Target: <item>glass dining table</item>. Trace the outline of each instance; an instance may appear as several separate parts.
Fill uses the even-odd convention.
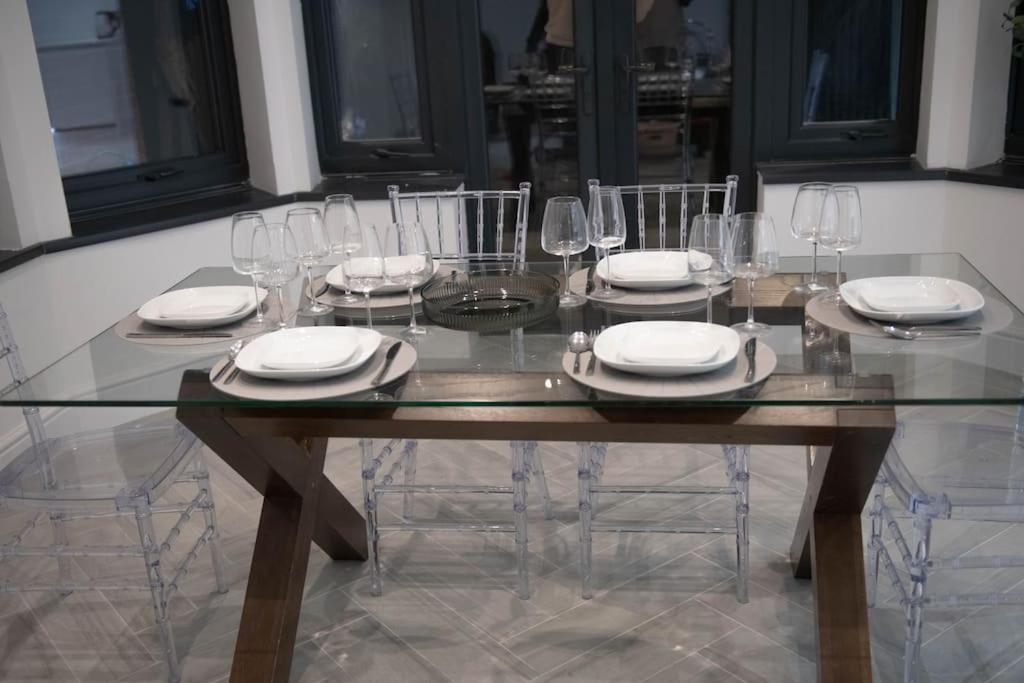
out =
[[[849,256],[843,260],[845,280],[884,275],[923,275],[953,278],[974,286],[985,298],[986,328],[975,337],[912,340],[842,332],[806,314],[806,301],[790,290],[809,273],[809,258],[782,258],[779,275],[759,282],[754,301],[756,318],[772,324],[772,331],[757,342],[773,349],[778,363],[769,377],[755,386],[723,394],[682,398],[630,397],[591,389],[562,369],[569,334],[641,319],[704,320],[704,302],[649,308],[597,302],[557,311],[529,327],[497,332],[447,330],[421,318],[429,332],[415,339],[416,364],[407,375],[375,392],[301,401],[240,399],[220,393],[210,382],[210,368],[227,354],[230,341],[188,345],[149,345],[122,338],[112,326],[0,398],[0,405],[174,409],[179,419],[264,496],[231,680],[287,680],[311,542],[315,542],[335,560],[360,561],[367,557],[366,528],[358,502],[348,501],[322,472],[328,437],[789,445],[807,446],[809,464],[806,490],[790,554],[795,575],[814,580],[819,680],[871,680],[871,666],[860,515],[895,430],[897,407],[927,405],[1017,405],[1024,402],[1024,315],[964,258],[956,254],[921,255]],[[714,321],[729,324],[746,319],[746,286],[738,286],[713,301]],[[228,268],[201,268],[173,288],[246,283]],[[396,337],[409,320],[407,306],[388,317],[374,313],[375,328]],[[297,325],[364,324],[335,312]],[[526,269],[559,276],[560,262],[526,263]],[[831,362],[837,348],[847,361]]]

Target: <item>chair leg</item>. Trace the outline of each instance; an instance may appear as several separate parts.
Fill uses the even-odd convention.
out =
[[[749,602],[748,587],[749,583],[749,466],[750,446],[735,446],[734,453],[735,461],[733,486],[736,491],[736,538],[737,560],[737,600],[741,603]]]
[[[537,442],[533,441],[529,441],[524,444],[526,450],[528,471],[533,474],[542,503],[544,518],[549,521],[554,518],[550,496],[542,460],[538,448]]]
[[[418,441],[409,439],[406,443],[403,453],[403,466],[404,484],[408,486],[415,485],[418,451]],[[411,491],[406,491],[403,495],[403,519],[410,522],[414,517],[414,493]]]
[[[380,562],[377,499],[375,484],[376,469],[374,463],[373,443],[372,439],[360,439],[360,444],[362,459],[362,471],[364,502],[364,509],[366,520],[368,547],[368,559],[371,575],[371,584],[370,591],[372,596],[380,596],[382,592],[381,566]]]
[[[181,672],[165,597],[165,584],[161,569],[160,543],[157,539],[153,525],[150,507],[145,504],[139,504],[134,508],[141,546],[143,553],[153,606],[156,624],[164,650],[169,672],[169,680],[176,682],[180,680]]]
[[[923,614],[927,577],[927,565],[930,548],[931,518],[923,517],[914,517],[913,528],[913,540],[911,566],[911,591],[906,609],[906,629],[904,671],[904,683],[916,682],[920,655],[923,619]]]
[[[592,595],[592,558],[591,535],[592,509],[591,494],[591,443],[578,443],[578,452],[579,530],[580,545],[579,552],[581,587],[581,595],[583,599],[590,599]]]
[[[524,600],[529,598],[528,555],[527,516],[527,454],[528,446],[522,442],[514,442],[512,448],[512,473],[513,505],[518,577],[518,596]]]
[[[227,592],[228,588],[224,570],[224,561],[217,524],[214,498],[208,470],[205,465],[201,446],[196,451],[195,462],[195,471],[197,478],[197,488],[206,496],[202,507],[206,527],[210,534],[208,542],[214,574],[217,592],[222,594]]]
[[[74,592],[66,587],[72,584],[72,567],[70,558],[65,556],[57,556],[59,582],[62,587],[59,595],[66,596]],[[67,547],[69,543],[63,514],[58,512],[51,512],[49,515],[55,545]]]

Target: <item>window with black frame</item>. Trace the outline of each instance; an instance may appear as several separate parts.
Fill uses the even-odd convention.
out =
[[[1018,163],[1024,163],[1024,63],[1024,5],[1014,1],[1010,6],[1011,13],[1004,14],[1004,28],[1013,34],[1013,47],[1011,61],[1004,148],[1005,160]]]
[[[822,160],[910,156],[915,151],[926,1],[922,0],[775,0],[769,9],[759,5],[758,33],[772,36],[772,40],[759,43],[758,58],[772,67],[758,86],[759,157],[763,160]]]
[[[421,0],[306,0],[303,5],[308,61],[321,168],[325,175],[464,173],[473,126],[464,100],[465,69],[472,67],[473,60],[462,58],[463,34],[475,21],[475,3],[462,1],[429,4]]]
[[[57,0],[27,0],[50,120],[51,130],[75,235],[75,220],[137,208],[142,204],[243,183],[248,177],[226,0],[106,0],[70,3]],[[94,220],[88,230],[97,230]]]

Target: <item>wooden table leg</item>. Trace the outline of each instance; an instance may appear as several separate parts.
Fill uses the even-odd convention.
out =
[[[273,476],[265,493],[231,672],[231,681],[238,683],[257,681],[288,682],[304,588],[310,548],[316,521],[320,485],[327,439],[306,440],[303,445],[308,454],[305,464],[305,485],[298,491],[280,477]]]
[[[872,681],[871,660],[860,517],[895,429],[894,409],[858,409],[837,409],[837,435],[832,447],[817,447],[809,475],[806,493],[790,555],[797,576],[810,574],[814,582],[818,652],[818,679],[826,683]]]

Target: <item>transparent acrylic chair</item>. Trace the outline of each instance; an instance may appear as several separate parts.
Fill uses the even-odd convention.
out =
[[[726,484],[722,486],[682,485],[678,486],[637,484],[621,485],[602,483],[608,445],[603,443],[579,443],[578,448],[578,465],[580,568],[582,598],[592,598],[592,532],[735,534],[737,551],[737,600],[748,602],[749,546],[748,522],[749,510],[749,446],[722,446],[726,467]],[[696,214],[718,212],[731,216],[735,211],[737,176],[728,176],[724,184],[675,184],[620,186],[627,215],[627,248],[643,250],[677,249],[686,244],[689,221]],[[732,496],[735,501],[735,518],[723,523],[698,523],[683,525],[658,524],[654,525],[595,522],[601,493],[611,494]],[[598,180],[588,180],[591,195],[600,185]],[[649,227],[647,217],[650,213],[656,216],[655,230]],[[633,451],[641,458],[644,453]]]
[[[883,571],[892,584],[896,599],[906,615],[903,680],[909,683],[918,679],[925,609],[976,608],[986,606],[1024,604],[1024,591],[937,592],[927,585],[932,574],[972,570],[1024,568],[1024,553],[1013,555],[985,555],[970,553],[941,557],[932,553],[932,532],[934,523],[964,521],[1014,523],[1024,522],[1024,408],[1018,415],[1016,428],[998,425],[999,420],[982,421],[983,414],[966,422],[934,422],[910,418],[901,420],[876,482],[869,509],[871,527],[868,545],[868,604],[876,605],[879,570]]]
[[[179,680],[181,674],[170,622],[168,605],[204,544],[210,547],[217,591],[226,592],[212,491],[199,440],[174,420],[150,418],[108,429],[51,438],[46,435],[38,407],[23,408],[30,443],[21,452],[2,456],[9,463],[0,470],[0,507],[29,511],[29,520],[0,546],[0,564],[17,557],[48,557],[57,562],[57,583],[0,581],[0,592],[55,591],[66,595],[78,590],[124,591],[133,590],[149,591],[171,682]],[[76,520],[134,516],[140,543],[123,546],[73,545],[69,540]],[[131,584],[97,579],[78,581],[72,575],[74,558],[139,557],[139,582]],[[16,392],[29,400],[26,374],[5,313],[0,307],[0,355],[6,359],[11,381],[0,393]],[[176,566],[168,566],[162,561],[195,513],[201,513],[206,526]],[[48,519],[54,542],[49,545],[28,546],[25,541],[34,528]],[[175,484],[195,487],[195,493],[178,496],[187,502],[162,504],[158,502]],[[164,537],[158,536],[152,519],[155,514],[177,515],[176,521]]]
[[[378,452],[369,438],[359,443],[362,450],[364,498],[371,569],[371,594],[380,595],[382,591],[379,542],[380,531],[396,530],[505,532],[514,534],[518,577],[517,594],[523,599],[529,598],[527,519],[527,485],[531,475],[535,478],[546,518],[552,518],[551,505],[542,462],[535,441],[512,442],[511,486],[470,483],[432,484],[417,482],[417,440],[391,440]],[[401,194],[397,186],[388,186],[393,219],[397,222],[414,220],[421,223],[428,232],[435,258],[487,261],[507,261],[514,268],[521,267],[525,259],[526,235],[529,213],[530,183],[520,183],[518,191],[453,191]],[[441,523],[414,519],[415,493],[498,494],[511,495],[513,523],[461,522]],[[381,524],[377,516],[380,497],[387,493],[403,493],[403,522],[391,525]],[[510,332],[513,369],[522,369],[522,330]],[[395,483],[400,474],[403,482]]]

